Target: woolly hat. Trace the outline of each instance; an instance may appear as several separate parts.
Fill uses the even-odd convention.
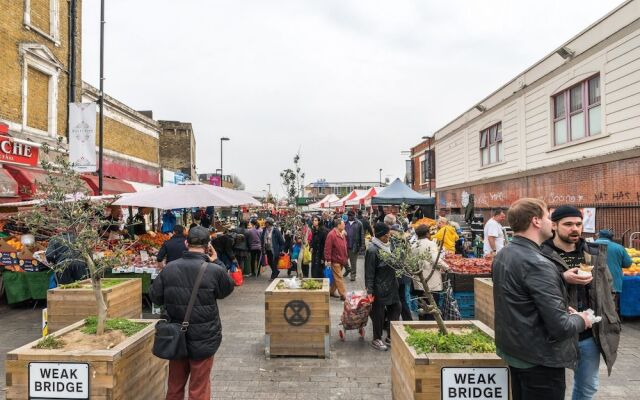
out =
[[[613,232],[609,230],[603,229],[598,232],[598,236],[601,238],[613,239]]]
[[[377,223],[376,223],[374,227],[375,237],[379,238],[389,233],[390,229],[386,224],[379,222]]]
[[[551,216],[551,221],[556,222],[567,217],[576,217],[583,218],[582,214],[578,208],[568,205],[564,205],[559,207],[554,210]]]

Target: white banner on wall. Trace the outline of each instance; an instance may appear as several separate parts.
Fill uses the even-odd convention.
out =
[[[82,172],[95,172],[97,168],[96,143],[96,103],[69,103],[69,157],[75,171]]]

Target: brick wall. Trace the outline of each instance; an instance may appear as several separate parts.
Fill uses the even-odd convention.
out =
[[[196,180],[197,178],[195,171],[195,140],[191,123],[184,123],[176,121],[158,121],[161,129],[159,143],[160,163],[163,168],[175,171],[180,171],[191,176],[191,179]]]
[[[475,195],[475,208],[487,218],[491,208],[506,208],[517,199],[523,197],[541,198],[551,207],[568,204],[578,207],[596,207],[596,229],[613,227],[620,237],[624,231],[631,230],[624,235],[628,239],[629,232],[640,231],[640,157],[626,159],[526,177],[464,187],[451,190],[438,191],[438,207],[456,212],[461,208],[460,199],[463,191]]]
[[[104,120],[104,148],[138,158],[157,164],[159,163],[158,144],[158,139],[137,130],[114,119],[105,117]],[[97,122],[96,129],[99,126]]]
[[[411,149],[411,157],[413,169],[413,176],[412,189],[427,194],[429,193],[429,188],[431,185],[432,191],[432,195],[435,196],[436,190],[436,186],[435,179],[428,180],[423,182],[421,168],[420,156],[429,150],[429,140],[425,140],[420,143]],[[435,153],[435,140],[432,140],[431,148]]]
[[[63,66],[64,71],[60,73],[58,80],[57,121],[57,128],[58,134],[62,135],[66,134],[67,123],[68,84],[69,36],[68,16],[69,12],[69,2],[65,0],[59,0],[59,47],[50,39],[34,30],[27,29],[24,24],[24,12],[25,2],[21,0],[0,0],[0,76],[0,118],[18,124],[22,124],[22,95],[21,91],[22,79],[22,58],[19,53],[19,43],[38,43],[46,46]],[[49,31],[49,0],[31,0],[31,24],[45,31]],[[82,7],[82,0],[77,0],[77,26],[78,38],[76,44],[76,96],[79,101],[81,87],[81,45],[80,41],[81,23],[80,11]],[[47,96],[39,96],[28,101],[32,109],[42,109],[46,106]]]

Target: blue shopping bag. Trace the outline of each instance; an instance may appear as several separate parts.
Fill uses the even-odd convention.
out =
[[[332,269],[330,266],[326,265],[325,266],[323,272],[323,274],[324,278],[328,278],[331,286],[332,284],[333,286],[334,279]]]

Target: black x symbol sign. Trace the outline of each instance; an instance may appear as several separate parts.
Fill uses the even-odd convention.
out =
[[[305,324],[309,320],[310,314],[310,309],[308,305],[303,301],[299,300],[295,300],[288,302],[284,309],[284,318],[290,325],[295,326],[300,326]]]

